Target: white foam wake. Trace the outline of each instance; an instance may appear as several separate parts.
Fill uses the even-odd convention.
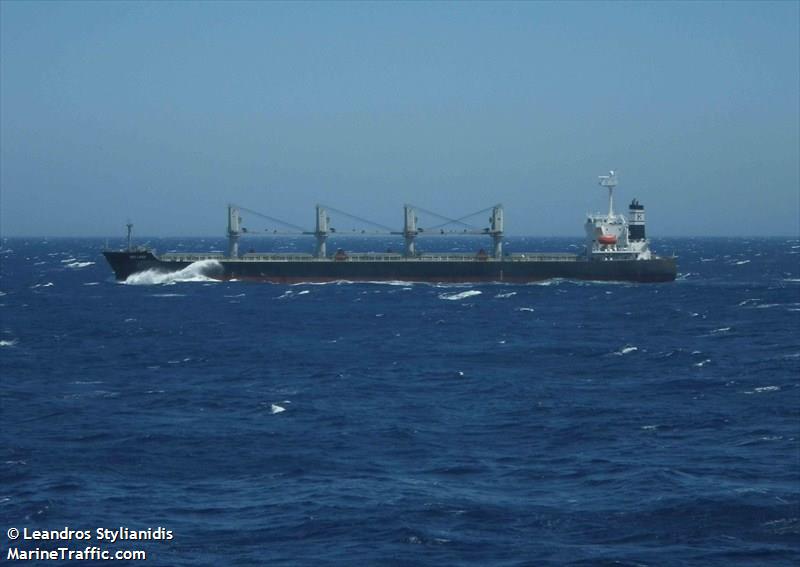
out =
[[[212,282],[219,281],[214,276],[220,277],[223,272],[223,266],[219,261],[212,259],[196,261],[179,271],[173,272],[163,272],[153,269],[131,274],[123,283],[127,285],[168,285],[183,282]]]

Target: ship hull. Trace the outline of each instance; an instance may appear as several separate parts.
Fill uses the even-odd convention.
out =
[[[247,261],[239,259],[220,258],[205,261],[202,274],[217,280],[242,280],[281,283],[348,281],[385,281],[466,283],[481,282],[497,282],[526,283],[554,279],[640,282],[645,283],[674,281],[677,272],[675,258],[655,258],[648,260],[624,260],[592,261],[581,259],[570,261],[520,261],[488,259],[484,261],[449,261],[416,259],[385,261],[372,261],[317,259],[286,261]],[[163,260],[147,251],[105,251],[104,255],[112,268],[117,280],[125,280],[133,274],[149,270],[161,273],[175,273],[187,268],[194,262],[175,260]]]

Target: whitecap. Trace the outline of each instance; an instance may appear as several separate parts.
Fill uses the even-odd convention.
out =
[[[73,268],[73,269],[78,268],[82,268],[90,266],[95,264],[95,262],[88,261],[84,262],[74,261],[76,262],[71,262],[67,264],[66,263],[66,267]]]
[[[94,286],[99,285],[99,282],[88,282],[83,284],[85,286]]]
[[[285,408],[276,404],[271,404],[270,409],[271,414],[277,414],[286,411]]]
[[[482,292],[478,290],[468,290],[463,292],[451,294],[439,294],[439,299],[448,300],[454,301],[476,296],[482,294]]]
[[[715,329],[711,331],[712,334],[721,333],[727,332],[731,330],[731,327],[724,327],[716,329]]]
[[[775,391],[779,391],[781,387],[777,386],[766,386],[764,387],[760,387],[754,388],[754,391],[759,393]]]
[[[711,359],[704,359],[704,360],[697,363],[693,364],[694,367],[702,367],[706,365],[707,363],[711,362]]]
[[[195,262],[176,272],[164,272],[154,269],[152,269],[132,274],[122,283],[128,285],[167,285],[182,282],[214,282],[219,281],[210,276],[221,276],[223,271],[223,266],[219,261],[212,259],[208,259]]]
[[[13,340],[0,340],[0,347],[12,347],[16,345],[18,341],[15,339],[11,339]]]
[[[513,296],[517,294],[517,292],[510,292],[506,293],[502,293],[495,295],[495,298],[508,298]]]
[[[299,292],[298,291],[297,295],[303,295],[308,294],[311,292],[308,290],[304,290]]]
[[[40,284],[36,284],[32,286],[31,285],[31,289],[34,289],[42,287],[52,287],[55,285],[51,282],[46,282],[48,283]]]
[[[749,261],[751,260],[740,260],[742,261],[737,261],[733,264],[738,265],[743,265],[751,262]]]
[[[559,278],[552,278],[554,279],[545,280],[537,282],[531,282],[526,285],[544,286],[559,285],[565,282],[566,280]]]
[[[363,283],[375,285],[380,285],[395,286],[406,287],[415,282],[404,281],[402,280],[387,280],[385,281],[368,281]],[[350,283],[360,283],[358,282],[347,282]]]
[[[535,310],[534,308],[528,307],[520,307],[516,309],[516,311],[523,312],[534,312]]]
[[[623,355],[638,351],[638,347],[629,345],[624,346],[621,350],[614,353],[616,355]]]

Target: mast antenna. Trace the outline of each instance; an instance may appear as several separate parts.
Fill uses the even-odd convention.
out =
[[[599,184],[604,187],[607,187],[609,192],[609,211],[608,215],[609,221],[613,216],[613,189],[618,185],[616,173],[614,170],[610,170],[608,175],[599,176]]]

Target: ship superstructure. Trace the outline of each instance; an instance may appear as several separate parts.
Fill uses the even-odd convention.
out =
[[[446,231],[442,226],[453,223],[469,226],[460,219],[447,219],[441,226],[424,228],[419,225],[416,206],[404,205],[402,231],[379,225],[383,233],[403,236],[403,252],[352,253],[338,248],[332,255],[327,248],[328,238],[337,231],[330,223],[329,211],[350,215],[322,205],[316,206],[314,230],[307,230],[235,205],[228,205],[227,224],[227,254],[177,252],[158,255],[152,250],[132,247],[129,228],[128,250],[104,251],[105,256],[120,281],[140,271],[176,272],[202,260],[208,276],[223,280],[238,279],[285,283],[338,281],[481,282],[488,281],[529,282],[555,278],[649,282],[673,281],[676,276],[675,258],[652,255],[645,234],[644,207],[635,199],[630,203],[628,218],[613,212],[613,191],[617,184],[616,172],[600,177],[600,184],[609,191],[609,213],[588,215],[586,223],[586,243],[584,254],[523,252],[506,254],[503,249],[504,233],[504,211],[500,203],[479,213],[490,212],[488,227],[482,229],[464,228],[457,231]],[[313,253],[280,253],[240,252],[240,239],[252,232],[243,226],[241,214],[243,210],[290,227],[298,234],[312,235],[315,240]],[[417,237],[432,234],[484,235],[491,238],[490,253],[481,248],[475,253],[440,253],[420,252],[417,247]]]
[[[635,199],[630,202],[628,220],[621,214],[615,214],[613,192],[618,183],[616,173],[612,170],[608,175],[600,176],[599,181],[600,185],[608,189],[608,214],[597,213],[588,215],[585,225],[586,239],[585,246],[587,258],[591,260],[650,260],[652,256],[645,234],[645,218],[644,207]]]

